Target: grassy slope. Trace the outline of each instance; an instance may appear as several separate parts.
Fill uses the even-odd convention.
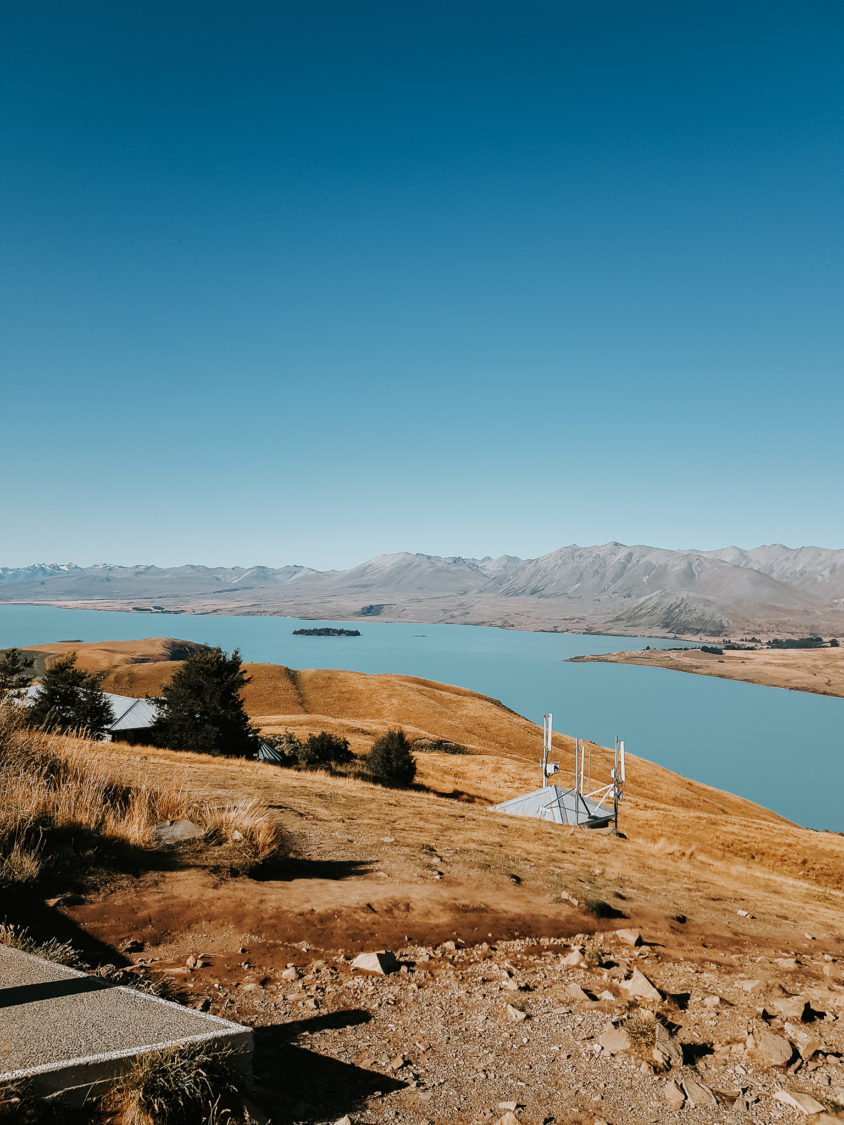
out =
[[[622,868],[635,869],[645,883],[673,888],[686,863],[709,874],[728,894],[742,898],[761,880],[790,881],[801,911],[816,912],[827,894],[837,899],[844,886],[844,837],[805,830],[750,802],[674,774],[642,759],[631,758],[621,825],[629,840],[622,845],[580,832],[490,816],[484,809],[420,794],[385,793],[359,782],[304,775],[258,764],[221,762],[171,752],[115,747],[106,752],[129,775],[140,768],[182,778],[185,786],[231,795],[256,794],[278,808],[301,808],[289,829],[295,838],[307,823],[308,849],[343,855],[347,838],[365,840],[370,822],[374,833],[400,824],[402,833],[435,841],[450,837],[456,847],[478,849],[481,837],[493,831],[524,856],[558,856],[551,868],[558,869],[565,853],[587,864],[589,855],[618,855]],[[248,711],[263,730],[308,732],[328,729],[347,735],[355,750],[366,750],[374,733],[399,724],[412,736],[446,737],[470,748],[470,755],[418,754],[419,782],[430,790],[486,805],[535,787],[541,734],[537,727],[495,701],[471,692],[410,677],[315,670],[296,672],[278,665],[247,665],[252,681],[244,693]],[[111,690],[138,695],[157,692],[177,665],[163,662],[115,666],[105,685]],[[609,751],[593,746],[593,770],[598,779],[608,777]],[[564,765],[571,767],[571,739],[557,734],[554,747]],[[361,878],[365,894],[375,894],[372,878]],[[572,777],[563,770],[562,782],[570,785]],[[87,659],[83,645],[79,647],[81,663]]]

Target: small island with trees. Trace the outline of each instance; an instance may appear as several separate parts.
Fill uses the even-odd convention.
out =
[[[293,630],[292,636],[301,636],[334,637],[341,636],[361,636],[360,631],[356,629],[349,629],[333,627],[319,627],[315,628],[306,628]]]

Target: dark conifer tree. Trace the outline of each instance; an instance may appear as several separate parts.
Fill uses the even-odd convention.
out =
[[[76,666],[76,652],[55,659],[46,670],[41,680],[40,689],[28,711],[27,718],[31,725],[66,733],[79,733],[94,738],[101,738],[115,720],[111,707],[101,687],[106,672],[89,673]]]
[[[416,764],[408,739],[402,730],[394,729],[387,732],[375,740],[366,760],[366,766],[373,780],[390,787],[409,787],[415,778]]]
[[[30,684],[33,676],[34,658],[13,647],[6,650],[0,654],[0,695],[9,692],[19,692]]]
[[[155,744],[178,750],[187,750],[219,756],[254,757],[258,748],[258,733],[250,724],[244,708],[241,692],[250,679],[243,671],[238,649],[229,657],[219,647],[200,649],[188,656],[162,691],[158,704],[158,717],[149,731]]]

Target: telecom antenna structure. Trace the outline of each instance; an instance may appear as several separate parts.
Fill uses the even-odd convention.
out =
[[[552,747],[552,723],[553,717],[551,713],[546,713],[543,717],[543,748],[541,764],[542,778],[542,788],[547,787],[548,769],[548,762]]]
[[[623,798],[623,785],[626,777],[624,741],[615,738],[615,754],[614,767],[612,772],[613,786],[614,830],[618,835],[618,806]]]

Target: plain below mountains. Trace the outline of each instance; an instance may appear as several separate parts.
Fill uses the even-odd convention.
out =
[[[179,567],[43,564],[20,568],[0,568],[0,602],[157,612],[273,614],[322,619],[372,618],[586,632],[701,637],[752,635],[836,635],[844,633],[844,550],[773,545],[746,550],[731,546],[717,551],[671,550],[614,543],[591,547],[567,546],[533,560],[507,556],[478,559],[402,553],[380,556],[345,571],[319,571],[302,566],[230,568],[187,565]]]

